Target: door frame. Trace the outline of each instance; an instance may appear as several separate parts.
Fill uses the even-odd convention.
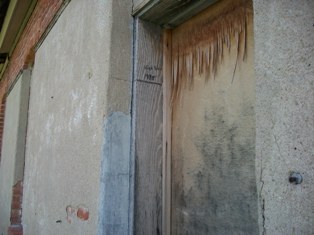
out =
[[[155,190],[159,187],[155,185],[161,181],[162,198],[155,199],[160,201],[156,203],[161,207],[161,228],[157,228],[157,235],[161,230],[161,234],[168,235],[171,231],[171,140],[172,104],[171,106],[172,86],[172,60],[171,53],[172,29],[183,23],[220,0],[209,0],[191,1],[186,0],[182,1],[172,0],[168,1],[162,0],[137,0],[133,8],[133,16],[135,16],[134,27],[134,57],[133,80],[132,117],[133,123],[132,134],[133,138],[131,162],[131,171],[134,175],[134,189],[131,193],[131,198],[134,202],[133,209],[134,214],[131,219],[130,224],[134,225],[130,231],[137,233],[136,227],[137,219],[137,210],[144,210],[145,206],[137,205],[138,196],[137,187],[142,187],[143,185],[137,185],[137,175],[140,168],[148,167],[161,172],[152,172],[153,175],[160,175],[160,179],[155,179],[146,191]],[[162,119],[155,117],[151,122],[162,126],[162,139],[159,144],[160,139],[145,139],[145,144],[140,143],[144,137],[149,137],[147,131],[138,120],[144,118],[151,119],[152,115],[143,110],[143,98],[153,106],[152,98],[149,93],[144,95],[139,85],[142,81],[150,86],[157,85],[161,85],[162,101],[162,107],[154,107],[156,112],[162,112]],[[162,153],[157,155],[152,156],[151,151],[146,149],[144,145],[152,143],[154,146],[158,145],[162,146]],[[155,65],[159,65],[162,60],[162,72],[161,74],[147,67],[148,63]],[[158,157],[161,162],[161,167],[154,165],[156,162],[153,157]],[[139,156],[144,154],[145,159],[142,163],[138,161]],[[145,50],[145,58],[140,57]],[[155,219],[148,216],[145,220]],[[142,204],[148,203],[142,200]],[[158,132],[154,133],[158,136]]]
[[[157,191],[160,187],[157,185],[161,180],[161,185],[162,197],[154,200],[159,200],[153,208],[161,207],[161,214],[159,215],[159,211],[154,211],[161,222],[160,228],[157,221],[157,230],[156,234],[162,234],[166,235],[170,234],[171,222],[171,124],[172,113],[170,101],[172,92],[171,43],[171,29],[181,24],[219,0],[204,0],[191,2],[186,0],[182,2],[175,0],[168,1],[160,0],[143,0],[138,2],[146,4],[135,4],[133,8],[134,24],[134,53],[133,70],[132,127],[132,135],[133,137],[130,169],[133,175],[133,186],[130,193],[132,210],[130,234],[142,233],[143,230],[137,232],[137,224],[145,224],[142,217],[138,217],[138,210],[145,210],[151,207],[144,205],[150,202],[143,201],[146,195],[142,195],[137,190],[143,186],[138,179],[141,175],[140,170],[147,167],[158,172],[152,172],[153,175],[159,175],[160,179],[154,179],[147,190]],[[162,112],[162,120],[156,116],[150,122],[160,125],[162,130],[162,138],[146,138],[151,136],[143,123],[137,121],[144,118],[151,119],[152,115],[148,114],[143,108],[143,97],[152,107],[153,105],[156,112]],[[154,106],[151,94],[143,94],[140,84],[144,82],[151,87],[147,88],[151,90],[153,85],[161,85],[162,107]],[[145,144],[155,146],[159,145],[162,146],[162,153],[152,156],[151,151],[140,143],[145,136]],[[149,69],[148,63],[159,66],[161,62],[162,72],[160,73],[153,69]],[[161,166],[156,165],[156,156],[161,162]],[[156,220],[157,219],[148,217],[144,220]],[[146,58],[141,58],[144,50]],[[145,179],[141,182],[149,181],[151,179]],[[155,136],[159,136],[156,130]]]

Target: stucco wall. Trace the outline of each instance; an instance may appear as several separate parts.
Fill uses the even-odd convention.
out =
[[[98,189],[105,184],[101,178],[101,162],[105,163],[102,149],[105,142],[102,137],[107,135],[103,126],[108,116],[114,112],[123,112],[125,116],[129,116],[131,64],[131,16],[127,14],[115,14],[123,8],[130,13],[129,1],[93,1],[78,0],[70,2],[36,53],[31,85],[31,89],[27,143],[23,206],[23,224],[25,234],[97,234],[97,225],[103,218],[102,212],[99,208],[105,209],[111,203],[100,201],[104,196],[105,192]],[[71,223],[67,220],[66,207],[70,206],[74,209],[81,205],[89,208],[89,219],[85,221],[77,219],[75,212],[70,218]],[[115,21],[120,23],[124,27],[118,30],[112,26]],[[128,206],[116,211],[117,215],[128,210]],[[123,100],[114,99],[117,94],[123,94]],[[118,207],[122,199],[128,198],[128,194],[117,201]],[[123,32],[120,36],[123,40],[117,40],[117,34]],[[117,138],[126,138],[118,133]],[[125,125],[131,125],[129,120]],[[125,123],[128,118],[121,120]],[[129,138],[130,132],[125,133]],[[112,222],[118,224],[117,220]],[[112,137],[117,133],[113,132]]]
[[[7,234],[7,231],[10,224],[11,206],[12,198],[12,187],[17,181],[23,179],[25,141],[27,117],[28,100],[29,92],[30,71],[25,71],[18,79],[13,88],[10,92],[6,100],[6,104],[5,121],[3,138],[2,157],[0,165],[0,234]]]
[[[260,222],[262,234],[313,234],[314,228],[314,167],[314,146],[313,142],[314,136],[314,24],[314,1],[310,0],[293,1],[289,0],[280,0],[270,1],[254,0],[255,56],[255,63],[257,83],[256,90],[257,139],[256,140],[258,189],[260,193]],[[293,185],[288,182],[289,171],[299,171],[303,177],[303,183],[299,185]]]

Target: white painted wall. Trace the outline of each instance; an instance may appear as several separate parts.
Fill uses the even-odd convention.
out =
[[[103,157],[104,130],[103,126],[107,117],[114,112],[123,112],[125,116],[129,116],[131,65],[131,58],[132,20],[131,16],[123,11],[131,12],[131,7],[129,1],[94,1],[76,0],[70,2],[36,53],[34,67],[32,75],[27,144],[24,187],[23,210],[23,226],[25,235],[40,234],[96,234],[103,213],[99,208],[105,209],[111,202],[106,201],[105,207],[100,199],[104,197],[104,192],[100,190],[101,180],[101,164]],[[66,220],[66,208],[69,204],[75,208],[81,204],[89,209],[89,219],[85,221],[80,220],[74,215],[70,216],[71,224]],[[113,22],[118,22],[124,27],[119,29],[115,27]],[[128,211],[128,205],[116,213],[124,213]],[[115,97],[120,93],[124,95],[122,100],[116,100]],[[117,201],[117,208],[125,202]],[[116,135],[121,139],[126,136]],[[130,132],[125,133],[129,139]],[[126,125],[131,125],[129,120]],[[122,31],[123,35],[118,33]]]

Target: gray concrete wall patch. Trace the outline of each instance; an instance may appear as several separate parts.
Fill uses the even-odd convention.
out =
[[[130,143],[130,122],[131,124],[130,116],[120,112],[113,112],[105,119],[103,128],[104,132],[102,161],[101,165],[100,196],[98,235],[109,234],[119,235],[128,234],[129,208],[129,180],[130,174],[129,165]]]

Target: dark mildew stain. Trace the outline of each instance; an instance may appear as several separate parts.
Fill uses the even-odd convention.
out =
[[[178,202],[178,208],[185,212],[177,213],[177,220],[184,226],[179,230],[184,234],[190,234],[191,232],[199,234],[258,234],[257,196],[255,178],[255,131],[253,127],[245,122],[254,122],[254,110],[251,105],[242,109],[243,120],[230,121],[227,111],[222,107],[217,107],[204,111],[204,122],[203,131],[195,138],[194,143],[201,156],[201,160],[195,168],[188,174],[192,176],[193,182],[193,186],[188,189],[182,190]]]

